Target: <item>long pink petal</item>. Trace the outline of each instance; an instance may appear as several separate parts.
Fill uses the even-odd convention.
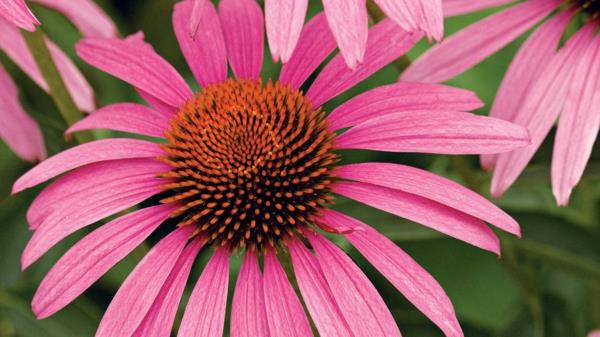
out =
[[[357,220],[329,209],[316,220],[329,227],[347,233],[345,236],[360,253],[388,279],[400,292],[443,331],[447,337],[462,337],[463,334],[455,314],[453,306],[443,289],[429,273],[390,240],[369,226]]]
[[[565,28],[568,23],[571,16],[571,12],[562,12],[554,17],[539,28],[535,30],[522,46],[512,62],[501,84],[490,112],[490,116],[510,121],[514,121],[515,116],[521,105],[522,105],[531,84],[540,74],[550,61],[555,53],[559,42]],[[493,155],[486,155],[481,157],[482,166],[489,171],[494,167],[497,156]]]
[[[4,140],[15,153],[20,157],[25,160],[33,162],[43,160],[46,156],[46,152],[42,133],[35,120],[26,113],[21,105],[17,88],[10,76],[0,64],[0,139]]]
[[[219,4],[219,16],[221,20],[229,62],[234,73],[238,78],[247,79],[258,79],[262,68],[264,49],[264,22],[262,10],[255,0],[222,0]]]
[[[103,107],[95,112],[74,124],[67,130],[67,134],[86,130],[101,129],[106,129],[127,132],[155,137],[164,137],[164,131],[169,125],[169,118],[165,114],[148,107],[139,104],[129,103],[118,103]]]
[[[197,8],[192,1],[183,1],[176,4],[173,14],[173,20],[174,30],[178,40],[181,49],[195,77],[203,87],[224,81],[227,77],[227,55],[224,37],[219,17],[214,6],[210,1],[204,0],[196,0]],[[195,9],[199,19],[196,25],[196,33],[192,36],[189,31],[190,22]]]
[[[142,260],[124,282],[112,300],[101,321],[95,336],[100,337],[130,337],[144,319],[151,308],[167,279],[171,273],[187,243],[189,237],[193,231],[193,226],[185,226],[177,229],[159,242]]]
[[[118,36],[118,31],[116,26],[107,14],[92,0],[79,0],[75,1],[69,0],[32,0],[32,1],[56,10],[63,14],[87,37],[114,37]]]
[[[442,0],[374,0],[377,4],[389,18],[393,20],[404,30],[410,32],[420,30],[427,33],[428,36],[434,38],[439,42],[443,37],[443,33],[444,29],[443,25]]]
[[[304,27],[295,50],[288,62],[283,65],[279,78],[280,82],[290,85],[295,88],[300,88],[308,78],[336,47],[336,42],[330,30],[324,13],[319,13],[308,22]]]
[[[127,159],[106,161],[90,164],[77,169],[59,178],[43,190],[32,203],[27,212],[27,219],[31,229],[36,229],[50,214],[71,211],[73,204],[78,203],[90,197],[101,197],[107,194],[114,194],[120,191],[128,190],[125,182],[130,184],[147,181],[161,172],[166,172],[170,170],[169,166],[154,159],[140,158],[142,159]]]
[[[363,163],[338,167],[335,172],[337,177],[381,186],[398,190],[432,200],[490,223],[512,234],[520,235],[520,228],[518,223],[506,213],[485,198],[474,192],[450,180],[424,170],[402,165],[387,163]]]
[[[476,94],[470,91],[442,85],[417,83],[398,83],[374,88],[349,100],[334,110],[327,117],[330,129],[335,130],[356,125],[376,117],[396,112],[422,111],[421,110],[444,112],[449,111],[467,111],[481,108],[483,104]]]
[[[314,233],[309,233],[308,238],[316,254],[317,260],[344,317],[352,333],[357,336],[401,337],[400,332],[389,309],[371,282],[355,263],[340,249],[322,236]]]
[[[593,44],[589,45],[585,54],[581,59],[574,72],[565,104],[564,110],[561,115],[554,145],[554,150],[552,162],[552,180],[553,192],[559,205],[566,206],[574,186],[578,183],[582,176],[586,165],[591,155],[594,143],[600,130],[600,38],[596,38]]]
[[[185,248],[172,270],[143,321],[132,337],[170,337],[172,328],[183,292],[193,264],[200,250],[203,246],[205,241],[201,239],[196,239]]]
[[[102,226],[81,240],[66,253],[61,258],[47,274],[36,291],[32,301],[32,308],[38,319],[43,319],[57,312],[80,295],[113,266],[147,238],[163,221],[167,219],[174,207],[162,205],[143,209],[116,219]]]
[[[311,100],[314,106],[319,106],[350,88],[365,79],[405,53],[420,39],[421,34],[417,33],[411,34],[405,32],[398,28],[396,24],[390,20],[386,19],[377,24],[369,30],[369,34],[364,61],[353,70],[348,68],[342,56],[338,55],[324,67],[306,94]]]
[[[146,158],[157,157],[164,154],[164,153],[157,144],[142,140],[124,139],[105,139],[86,143],[64,151],[46,160],[30,170],[18,179],[13,186],[13,193],[17,193],[21,191],[39,184],[57,176],[70,170],[92,163],[109,160],[136,158]]]
[[[461,112],[420,111],[389,114],[371,119],[352,128],[336,138],[336,146],[341,149],[364,149],[397,152],[411,152],[453,154],[475,154],[507,152],[525,146],[529,144],[529,136],[526,129],[518,125],[499,119]]]
[[[475,65],[502,48],[539,22],[562,2],[556,0],[532,0],[514,6],[480,21],[461,30],[429,50],[412,64],[403,74],[401,78],[406,81],[427,82],[440,82],[450,79]]]
[[[247,252],[244,258],[237,280],[232,303],[230,333],[231,337],[269,337],[269,330],[265,306],[265,299],[263,289],[263,279],[256,254],[252,252]]]
[[[315,258],[308,250],[301,241],[294,239],[287,243],[291,257],[295,275],[306,306],[311,314],[312,319],[321,336],[353,336],[341,312],[322,271]]]
[[[533,83],[523,103],[514,119],[515,123],[522,125],[530,131],[532,144],[522,149],[498,156],[492,180],[491,189],[493,196],[499,196],[510,187],[524,169],[537,150],[552,127],[567,98],[568,89],[572,79],[574,71],[580,59],[592,41],[595,28],[592,23],[577,32],[553,58],[537,80]]]
[[[184,80],[174,68],[165,60],[149,48],[141,48],[137,45],[125,40],[102,38],[87,38],[76,44],[76,51],[81,58],[88,63],[158,98],[164,102],[174,107],[179,107],[192,97],[192,92]]]
[[[342,55],[348,67],[354,70],[358,65],[364,61],[367,43],[368,27],[368,16],[366,8],[366,0],[323,0],[322,2],[329,26],[336,40]]]
[[[486,226],[484,222],[474,217],[434,201],[412,194],[401,191],[366,183],[354,182],[337,182],[334,188],[335,193],[418,223],[485,250],[500,254],[500,248],[499,241],[495,234]]]
[[[270,335],[274,337],[312,337],[313,335],[308,320],[301,304],[295,292],[277,258],[273,251],[266,251],[264,258],[264,272],[263,285],[265,300],[265,305],[268,321]]]
[[[460,15],[475,12],[484,9],[499,6],[513,2],[516,0],[479,0],[475,1],[471,0],[443,0],[443,13],[445,17],[457,16]]]
[[[178,334],[179,337],[222,337],[226,312],[227,296],[229,277],[229,253],[226,249],[222,248],[217,250],[203,271],[189,299],[181,324]]]
[[[24,0],[0,0],[0,16],[4,17],[7,20],[12,24],[18,27],[32,32],[36,30],[36,26],[41,24],[27,6]]]
[[[281,58],[282,62],[286,63],[290,58],[293,53],[299,38],[303,26],[308,4],[308,0],[293,0],[289,1],[271,0],[265,0],[265,19],[267,35],[273,59],[277,61]]]

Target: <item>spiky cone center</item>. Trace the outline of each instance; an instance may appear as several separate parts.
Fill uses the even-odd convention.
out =
[[[313,109],[308,99],[298,90],[280,83],[267,82],[263,87],[262,81],[229,79],[224,82],[207,87],[179,109],[165,133],[168,143],[162,145],[167,155],[158,159],[172,166],[171,170],[160,175],[170,181],[162,186],[169,196],[163,199],[162,203],[177,203],[177,209],[171,215],[178,220],[179,226],[196,226],[195,234],[204,236],[210,244],[255,250],[277,245],[289,237],[300,235],[311,226],[311,218],[332,200],[329,194],[333,178],[332,169],[337,161],[333,141],[334,135],[328,129],[321,108]]]

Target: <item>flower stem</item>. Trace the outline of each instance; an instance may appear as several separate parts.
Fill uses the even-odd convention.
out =
[[[39,68],[41,73],[48,85],[49,93],[61,114],[63,118],[69,126],[80,120],[84,114],[78,109],[68,91],[52,58],[49,50],[47,46],[44,34],[42,30],[38,28],[35,32],[22,31],[23,36]],[[84,143],[93,139],[92,133],[82,132],[75,135],[76,140],[80,143]]]

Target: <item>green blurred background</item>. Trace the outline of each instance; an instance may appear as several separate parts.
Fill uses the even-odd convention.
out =
[[[337,207],[376,227],[407,251],[441,283],[453,302],[466,337],[536,336],[579,337],[600,326],[600,146],[595,152],[582,181],[575,190],[569,208],[556,208],[549,184],[549,166],[552,149],[552,134],[519,180],[498,203],[522,224],[523,240],[502,235],[503,255],[501,259],[460,242],[391,215],[341,199],[337,200]],[[0,337],[85,337],[93,335],[103,313],[120,284],[157,238],[152,238],[114,268],[81,297],[59,313],[43,321],[37,321],[31,313],[29,303],[40,280],[62,253],[97,225],[72,235],[24,273],[20,271],[20,254],[30,236],[25,219],[26,209],[40,188],[10,197],[9,192],[13,181],[32,166],[11,153],[4,143],[0,143]],[[116,21],[124,36],[142,29],[148,41],[192,83],[193,79],[179,50],[170,21],[174,0],[106,0],[98,2]],[[424,168],[460,182],[488,196],[489,174],[481,171],[476,157],[388,154],[352,151],[345,154],[346,161],[377,161],[402,163]],[[43,23],[43,30],[74,58],[96,90],[98,106],[121,101],[141,101],[131,87],[86,65],[75,57],[73,45],[81,36],[63,16],[38,6],[31,6]],[[42,127],[50,154],[73,145],[62,136],[65,125],[50,98],[0,53],[0,59],[19,84],[23,105]],[[441,332],[421,314],[343,241],[341,245],[353,255],[379,289],[392,311],[405,337],[427,337],[442,336]],[[487,103],[478,113],[486,114],[507,66],[521,43],[520,39],[468,72],[448,83],[473,90]],[[379,85],[394,82],[400,74],[394,66],[389,66],[327,105],[328,110],[356,94]],[[490,10],[447,20],[446,29],[450,33],[494,11]],[[264,78],[275,77],[280,67],[272,63],[266,48]],[[205,259],[196,264],[186,294],[199,274]],[[409,55],[412,59],[429,46],[423,41]],[[320,10],[320,2],[311,0],[310,16]],[[232,281],[237,273],[240,257],[233,257]],[[113,136],[111,132],[97,132],[96,137]]]

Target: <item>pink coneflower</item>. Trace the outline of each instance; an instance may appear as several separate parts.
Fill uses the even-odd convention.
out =
[[[322,0],[323,5],[328,24],[348,66],[353,69],[364,60],[368,33],[368,17],[366,0]],[[265,0],[266,29],[272,55],[275,60],[281,59],[284,63],[288,61],[292,54],[300,35],[307,9],[308,0],[293,0],[289,1]],[[439,41],[443,36],[442,0],[374,0],[384,13],[406,31],[411,32],[423,32]]]
[[[588,335],[588,337],[600,337],[600,330],[593,330],[595,331],[591,331]]]
[[[483,167],[494,171],[492,183],[492,194],[499,196],[514,183],[543,141],[560,113],[561,117],[557,132],[552,163],[552,182],[553,192],[559,205],[567,205],[572,190],[581,178],[599,130],[600,118],[600,37],[596,34],[600,18],[600,0],[530,0],[510,7],[460,31],[426,53],[403,74],[402,79],[430,82],[444,81],[466,70],[497,51],[547,17],[552,16],[534,31],[520,49],[504,78],[491,111],[491,116],[508,120],[524,126],[531,131],[532,145],[506,154],[482,157]],[[559,43],[567,25],[575,15],[587,22],[559,49]],[[475,8],[467,1],[449,0],[444,4],[449,13],[460,14]],[[511,1],[487,1],[488,5],[506,3]]]
[[[14,83],[4,69],[0,67],[0,136],[19,156],[28,161],[36,161],[45,158],[45,151],[41,132],[33,119],[26,115],[19,101],[18,94]],[[21,28],[33,31],[38,21],[22,0],[0,0],[0,49],[35,82],[44,90],[48,91],[48,86],[41,73],[19,29]],[[35,2],[56,10],[65,15],[85,36],[92,37],[97,36],[110,37],[118,35],[113,23],[100,9],[95,3],[89,0],[35,0]],[[78,107],[84,111],[89,112],[94,110],[95,106],[93,90],[83,76],[65,53],[47,38],[48,47],[69,91]]]
[[[121,286],[100,323],[96,336],[168,336],[193,262],[201,249],[214,253],[192,291],[179,331],[179,336],[221,336],[225,326],[230,254],[244,255],[232,299],[230,336],[312,336],[309,319],[279,260],[289,253],[302,298],[321,336],[401,336],[390,311],[366,276],[343,251],[324,236],[323,231],[345,236],[391,283],[449,336],[463,336],[452,306],[439,284],[401,249],[370,226],[330,208],[334,195],[340,195],[419,223],[486,250],[499,253],[499,240],[485,222],[518,236],[520,227],[514,220],[483,197],[451,181],[419,169],[391,163],[339,164],[342,149],[458,154],[498,153],[529,144],[526,130],[509,122],[462,112],[482,106],[471,92],[440,85],[400,83],[375,88],[346,102],[327,115],[321,105],[365,79],[406,52],[422,36],[401,31],[393,21],[385,20],[371,28],[364,62],[352,72],[338,54],[320,72],[305,94],[299,88],[336,47],[323,13],[316,15],[303,27],[298,47],[276,81],[260,79],[264,41],[263,14],[255,0],[222,0],[217,11],[209,1],[204,3],[196,31],[189,29],[194,1],[177,3],[173,16],[174,31],[191,69],[203,89],[194,94],[180,75],[136,34],[128,39],[86,39],[77,46],[78,54],[89,63],[135,86],[153,107],[129,103],[109,104],[73,126],[69,132],[91,129],[111,129],[164,139],[161,143],[125,138],[97,140],[62,152],[35,167],[14,184],[15,193],[66,173],[47,187],[32,204],[27,217],[35,232],[22,257],[23,268],[27,268],[50,248],[75,231],[146,201],[146,206],[102,225],[70,249],[44,278],[33,299],[33,309],[38,318],[48,317],[68,304],[158,228],[169,233],[144,258]],[[228,62],[236,77],[227,78]]]

